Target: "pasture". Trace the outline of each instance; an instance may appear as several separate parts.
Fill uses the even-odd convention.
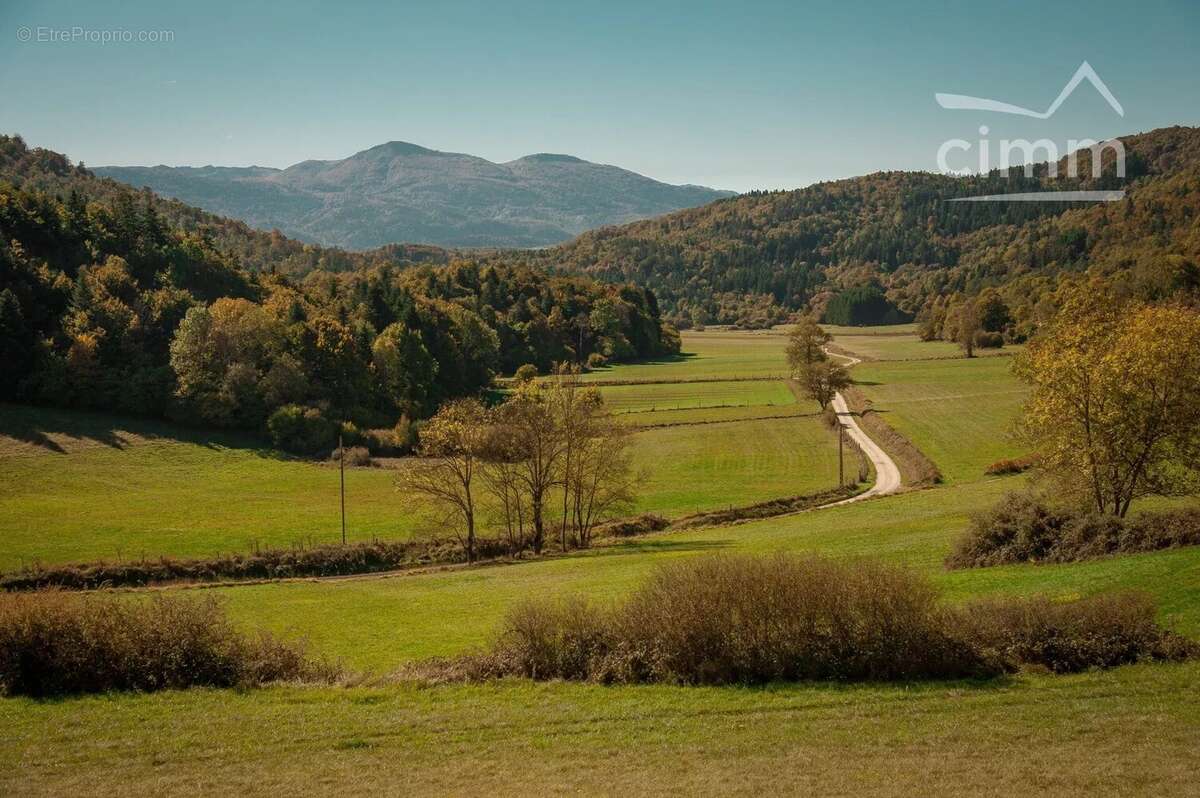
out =
[[[604,386],[599,389],[605,403],[617,414],[673,410],[728,407],[766,407],[796,405],[796,399],[784,381],[745,380],[741,381],[660,383]]]
[[[118,782],[152,792],[303,788],[335,794],[403,788],[407,794],[494,793],[764,791],[786,773],[795,792],[827,794],[1115,794],[1119,783],[1145,794],[1182,793],[1192,787],[1190,761],[1200,734],[1199,665],[1137,665],[1065,678],[1026,673],[996,682],[881,686],[785,685],[757,688],[608,687],[520,682],[421,688],[379,682],[351,688],[280,687],[244,692],[200,690],[144,696],[118,695],[40,703],[23,699],[0,701],[0,792],[116,791]],[[852,372],[881,415],[938,463],[947,479],[942,486],[852,505],[740,524],[655,534],[573,554],[511,565],[214,588],[239,623],[306,638],[314,650],[381,677],[408,660],[472,651],[487,643],[507,609],[525,597],[579,594],[599,602],[617,601],[662,561],[714,552],[814,552],[840,558],[869,556],[909,566],[930,577],[948,602],[995,594],[1036,594],[1071,598],[1114,589],[1147,590],[1158,603],[1161,619],[1179,631],[1200,637],[1200,549],[1189,548],[1061,565],[1022,565],[947,572],[941,562],[971,513],[1024,484],[1024,476],[984,477],[988,462],[1023,452],[1007,437],[1024,393],[1002,358],[903,361],[899,354],[932,351],[905,332],[870,336],[880,360],[857,365]],[[836,448],[808,403],[782,402],[785,383],[728,381],[685,386],[716,386],[690,409],[656,409],[669,385],[606,386],[630,423],[655,426],[636,433],[638,460],[649,465],[640,507],[678,513],[819,489],[836,474]],[[103,494],[171,469],[147,459],[141,476],[121,471],[124,454],[178,462],[184,454],[161,446],[196,447],[191,457],[231,457],[226,449],[190,440],[129,441],[122,447],[84,442],[70,456],[113,457],[105,482],[91,464],[67,481],[66,454],[15,451],[30,444],[9,441],[0,467],[15,475],[17,458],[59,458],[20,472],[82,494],[70,515],[50,513],[42,532],[70,528],[73,551],[86,550],[93,517],[119,518],[117,506],[96,515]],[[732,377],[782,364],[783,336],[744,333],[750,363],[739,363],[737,333],[703,332],[683,337],[690,356],[661,364],[634,364],[638,379]],[[252,475],[271,468],[299,468],[323,476],[328,468],[229,446]],[[6,479],[0,523],[13,530],[12,481]],[[711,406],[740,392],[748,404],[728,409]],[[159,500],[190,495],[181,486],[163,488]],[[29,549],[45,545],[29,530]],[[129,524],[117,536],[141,534]]]

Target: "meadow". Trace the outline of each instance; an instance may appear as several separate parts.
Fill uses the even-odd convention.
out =
[[[784,330],[737,331],[720,329],[682,332],[683,345],[681,354],[655,361],[614,365],[594,370],[583,376],[587,380],[603,381],[616,380],[680,380],[717,377],[737,378],[752,377],[785,377],[788,371],[784,350]]]
[[[606,687],[509,681],[477,686],[416,687],[381,683],[349,688],[275,688],[246,692],[200,690],[145,696],[106,696],[41,703],[16,698],[0,702],[0,790],[33,794],[139,786],[150,792],[313,789],[334,794],[380,789],[422,794],[487,790],[492,793],[782,791],[826,794],[1159,794],[1192,789],[1191,759],[1200,735],[1199,664],[1135,666],[1068,677],[1022,674],[998,682],[907,685],[786,685],[757,688]],[[992,594],[1045,594],[1064,599],[1127,587],[1151,593],[1164,623],[1193,637],[1200,636],[1200,549],[1189,548],[1061,565],[1025,565],[946,571],[942,561],[971,513],[1026,483],[1023,476],[985,477],[982,468],[998,457],[1021,453],[1008,437],[1023,392],[1002,358],[907,361],[900,355],[922,345],[908,331],[871,337],[882,356],[852,371],[883,416],[939,464],[947,481],[936,487],[829,509],[734,525],[661,533],[566,556],[503,566],[213,588],[240,623],[306,638],[314,650],[381,677],[406,660],[468,652],[486,645],[508,607],[526,596],[581,594],[601,602],[617,600],[662,561],[714,552],[816,552],[839,558],[872,557],[906,565],[930,577],[950,602]],[[657,472],[647,480],[645,502],[676,506],[764,493],[790,494],[830,465],[818,418],[807,416],[747,421],[742,415],[771,407],[629,412],[681,424],[639,432],[638,443]],[[694,356],[659,365],[639,364],[641,379],[682,378],[738,376],[735,332],[685,333],[684,348]],[[782,336],[744,333],[759,369],[782,361]],[[666,452],[692,452],[673,463]]]
[[[35,563],[170,556],[203,556],[275,547],[340,541],[339,475],[335,465],[284,456],[245,436],[194,431],[161,422],[0,404],[0,559],[0,572]],[[785,382],[756,380],[602,387],[603,395],[624,421],[639,429],[634,440],[635,465],[646,474],[635,510],[672,517],[828,489],[837,485],[837,438],[815,417],[816,406],[801,406]],[[347,539],[404,539],[435,532],[428,520],[394,487],[400,459],[383,468],[353,468],[346,471]],[[710,375],[727,376],[728,333],[688,341],[691,363],[714,362]],[[781,359],[781,336],[775,335],[774,358]]]

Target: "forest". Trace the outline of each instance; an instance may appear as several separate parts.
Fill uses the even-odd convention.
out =
[[[884,323],[917,316],[940,296],[977,294],[987,287],[999,288],[1014,311],[1014,329],[1026,336],[1036,325],[1035,308],[1062,276],[1084,272],[1115,277],[1149,298],[1196,280],[1200,241],[1193,222],[1200,207],[1200,129],[1175,126],[1124,138],[1125,178],[1118,177],[1108,149],[1100,176],[1094,178],[1089,151],[1079,153],[1076,178],[1067,177],[1067,163],[1059,162],[1055,178],[1042,163],[1028,177],[1020,167],[983,176],[955,177],[923,172],[883,172],[786,191],[753,192],[649,220],[591,231],[560,247],[536,252],[497,255],[589,274],[604,280],[634,280],[655,290],[665,316],[680,328],[711,323],[766,327],[796,311],[811,311],[833,323]],[[1026,203],[950,202],[955,198],[984,194],[1073,189],[1125,189],[1123,201],[1099,203],[1036,202]],[[883,292],[886,304],[862,293]]]
[[[403,449],[411,443],[410,422],[430,415],[446,399],[480,394],[498,373],[510,373],[526,363],[543,373],[559,361],[595,365],[679,351],[678,334],[662,322],[653,292],[630,284],[602,284],[586,277],[554,275],[534,266],[451,259],[438,250],[400,246],[354,254],[307,245],[244,227],[93,176],[54,153],[29,149],[16,137],[0,138],[0,366],[6,376],[0,388],[1,399],[112,411],[270,434],[277,446],[310,453],[332,447],[340,431],[354,440],[372,429],[393,433],[386,442]]]

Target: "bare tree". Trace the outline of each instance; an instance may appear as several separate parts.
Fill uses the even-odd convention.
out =
[[[578,426],[579,432],[576,457],[564,480],[564,495],[569,497],[579,547],[589,547],[596,524],[632,509],[636,496],[636,487],[639,477],[634,471],[631,457],[632,432],[628,427],[617,422],[603,406],[596,394],[596,400],[582,404],[582,421]]]
[[[476,552],[477,480],[489,433],[489,412],[475,399],[465,399],[451,402],[443,406],[421,431],[420,453],[424,457],[404,471],[398,481],[398,487],[417,496],[440,514],[440,520],[455,531],[467,554],[468,562],[474,562]]]
[[[565,446],[561,428],[555,413],[550,392],[555,390],[555,384],[530,383],[520,387],[514,395],[497,410],[497,420],[511,435],[508,455],[514,467],[513,477],[521,487],[527,499],[532,531],[529,541],[535,553],[541,553],[545,543],[545,518],[546,502],[554,485],[559,482]]]

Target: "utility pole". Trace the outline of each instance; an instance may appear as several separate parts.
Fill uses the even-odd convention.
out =
[[[845,427],[839,419],[838,423],[839,433],[839,488],[844,487],[844,465],[843,444]]]
[[[341,514],[341,522],[342,546],[346,546],[346,529],[345,508],[344,449],[342,436],[339,432],[338,440],[339,454],[340,484]]]

